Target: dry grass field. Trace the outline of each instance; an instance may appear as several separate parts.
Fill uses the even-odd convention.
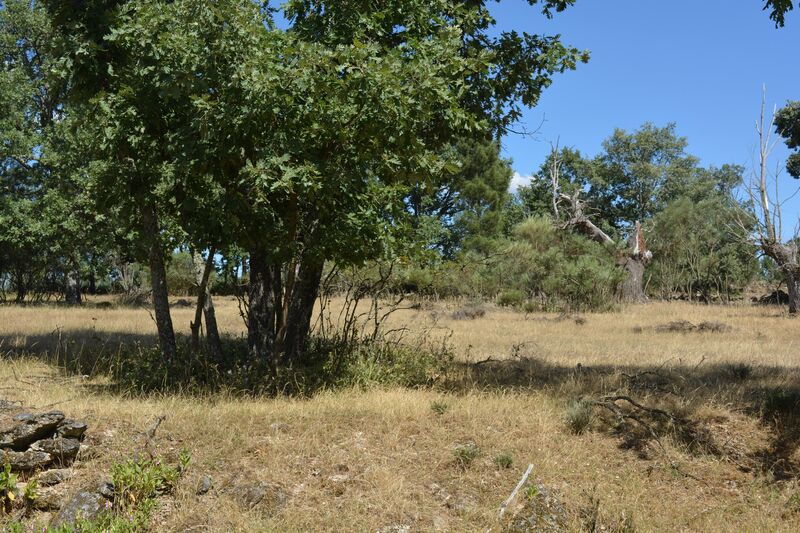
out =
[[[158,415],[167,415],[154,443],[167,459],[186,446],[193,460],[173,495],[162,499],[151,528],[155,531],[502,531],[528,516],[544,489],[557,497],[564,509],[562,529],[579,531],[593,521],[598,531],[800,531],[800,432],[796,417],[800,395],[800,323],[785,316],[779,308],[658,303],[629,307],[617,313],[562,317],[552,314],[529,315],[487,306],[485,316],[468,321],[451,318],[458,303],[432,303],[393,314],[390,325],[448,337],[462,369],[449,384],[422,390],[381,389],[323,392],[309,399],[277,398],[244,399],[221,395],[187,397],[166,395],[134,396],[109,392],[105,379],[66,375],[35,357],[45,351],[111,348],[122,342],[154,343],[155,325],[146,310],[98,307],[92,302],[77,310],[52,306],[0,307],[0,397],[29,407],[56,408],[88,421],[90,451],[75,464],[74,487],[94,481],[115,463],[142,449],[142,433]],[[596,401],[584,433],[570,430],[569,402],[579,397]],[[522,491],[501,522],[497,512],[530,462],[538,489]],[[235,299],[217,301],[221,329],[231,336],[243,331]],[[720,331],[662,331],[659,326],[682,320],[711,324]],[[668,420],[619,399],[619,413],[604,407],[615,394],[671,413]],[[253,507],[241,502],[241,491],[261,481],[269,495]],[[192,308],[174,307],[175,328],[187,333]],[[214,488],[202,497],[194,493],[204,475],[212,477]]]

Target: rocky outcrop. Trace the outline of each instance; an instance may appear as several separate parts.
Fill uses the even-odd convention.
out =
[[[69,466],[75,459],[81,447],[81,442],[87,428],[85,423],[69,419],[60,411],[51,411],[37,414],[25,411],[4,401],[0,406],[0,464],[9,463],[13,472],[30,472],[55,467]]]
[[[0,449],[23,450],[36,441],[54,435],[59,425],[65,419],[64,414],[58,411],[54,411],[37,415],[26,413],[21,413],[14,416],[9,420],[0,420]]]

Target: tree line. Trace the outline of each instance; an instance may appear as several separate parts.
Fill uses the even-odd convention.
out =
[[[755,207],[735,196],[745,177],[740,167],[703,168],[673,127],[646,124],[634,132],[615,131],[594,159],[568,148],[556,148],[529,185],[510,195],[511,165],[501,157],[500,140],[513,129],[524,107],[533,107],[555,76],[589,60],[589,53],[563,43],[559,36],[497,31],[486,1],[425,0],[334,2],[322,0],[289,0],[280,8],[247,0],[196,2],[189,0],[8,0],[0,3],[0,131],[0,287],[5,298],[22,302],[58,293],[69,303],[80,303],[82,290],[131,290],[147,279],[163,357],[174,361],[178,351],[168,300],[171,279],[193,277],[199,298],[192,328],[195,344],[202,319],[215,331],[211,280],[243,294],[249,356],[276,369],[301,361],[309,335],[314,305],[331,264],[363,268],[375,261],[393,261],[396,290],[502,298],[532,306],[602,307],[615,300],[622,285],[634,300],[646,295],[728,298],[765,270],[745,241],[757,231]],[[774,126],[790,147],[797,148],[797,104],[789,104]],[[574,0],[528,0],[532,11],[549,18],[573,5]],[[767,2],[778,25],[792,3]]]

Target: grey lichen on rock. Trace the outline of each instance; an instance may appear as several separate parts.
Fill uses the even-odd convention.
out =
[[[43,451],[51,455],[54,461],[60,465],[68,464],[72,462],[79,452],[81,444],[78,440],[57,437],[53,439],[46,439],[35,442],[29,449],[39,451]]]
[[[98,490],[81,490],[62,506],[58,514],[53,519],[50,524],[51,528],[56,528],[73,525],[80,520],[93,520],[104,510],[109,499]]]
[[[12,471],[20,472],[21,471],[31,471],[44,468],[53,462],[53,457],[48,453],[43,451],[31,450],[22,451],[4,450],[0,450],[0,464],[9,464]]]
[[[58,410],[38,415],[23,413],[14,416],[11,421],[2,420],[3,426],[0,426],[0,448],[10,448],[14,450],[21,450],[38,440],[53,435],[58,426],[64,419],[64,414]]]

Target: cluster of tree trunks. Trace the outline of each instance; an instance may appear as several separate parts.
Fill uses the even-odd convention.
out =
[[[272,263],[263,251],[254,248],[250,252],[247,320],[248,334],[248,345],[251,356],[256,360],[267,362],[273,368],[290,365],[300,360],[305,350],[310,330],[314,305],[318,295],[325,261],[300,253],[298,258],[287,263]]]

